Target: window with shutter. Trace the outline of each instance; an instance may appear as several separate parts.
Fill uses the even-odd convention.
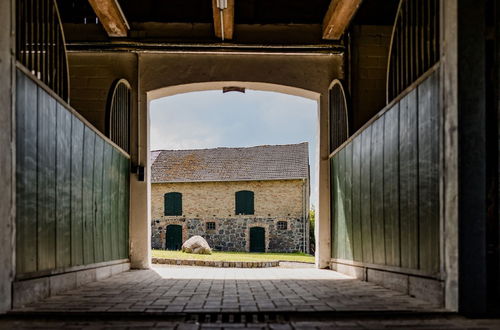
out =
[[[169,216],[178,216],[182,215],[182,194],[177,192],[172,192],[170,193],[166,193],[164,196],[164,215]]]
[[[239,214],[248,215],[254,214],[254,194],[252,191],[248,191],[244,190],[246,191],[240,191],[236,192],[235,197],[235,214]]]

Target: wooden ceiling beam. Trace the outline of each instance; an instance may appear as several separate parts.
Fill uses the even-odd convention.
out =
[[[334,40],[339,40],[342,36],[349,25],[357,10],[361,4],[362,0],[331,0],[329,7],[323,21],[323,39]]]
[[[117,0],[88,0],[99,20],[110,37],[126,37],[130,28],[125,16]]]
[[[215,35],[223,40],[227,39],[229,40],[233,38],[234,26],[234,10],[235,0],[227,0],[227,8],[222,10],[222,21],[221,18],[221,11],[217,5],[219,0],[212,0],[213,17],[213,21],[214,25]]]

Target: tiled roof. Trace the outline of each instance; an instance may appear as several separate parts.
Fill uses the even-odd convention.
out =
[[[194,182],[217,181],[242,181],[265,180],[296,179],[309,179],[308,142],[298,144],[284,145],[267,145],[243,148],[224,148],[189,150],[164,150],[151,152],[152,170],[151,176],[153,183],[168,182]]]
[[[159,150],[154,150],[156,151],[151,151],[150,158],[151,156],[151,163],[154,163],[156,159],[160,154],[163,151]]]

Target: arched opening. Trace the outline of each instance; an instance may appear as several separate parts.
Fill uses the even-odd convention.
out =
[[[130,122],[131,94],[131,87],[129,82],[125,79],[121,79],[114,83],[110,91],[106,116],[106,135],[121,148],[128,153],[130,152]]]
[[[291,86],[260,82],[236,81],[212,81],[210,82],[201,82],[197,83],[183,84],[161,88],[147,92],[148,103],[157,99],[178,94],[214,90],[221,90],[225,87],[237,86],[249,90],[255,90],[280,93],[307,98],[312,100],[319,101],[320,95],[319,93],[313,91]]]
[[[338,80],[334,80],[329,90],[329,133],[330,153],[334,152],[338,147],[348,139],[349,135],[349,121],[347,101],[344,89],[342,83]]]
[[[317,145],[315,140],[319,135],[317,118],[319,94],[298,88],[264,83],[234,82],[199,83],[163,88],[148,93],[148,106],[151,156],[148,171],[151,175],[150,210],[152,237],[159,227],[166,228],[170,222],[182,221],[186,228],[185,239],[198,235],[204,237],[215,251],[250,251],[252,226],[270,228],[262,238],[265,244],[254,251],[267,252],[267,245],[272,246],[276,251],[285,253],[310,251],[312,234],[309,229],[310,199],[315,206],[317,202]],[[271,118],[267,129],[277,136],[286,135],[288,125],[293,132],[294,121],[299,122],[296,127],[310,125],[311,138],[314,142],[312,146],[300,143],[313,141],[301,140],[265,140],[259,139],[264,130],[245,130],[254,123],[242,114],[243,113],[263,113]],[[283,163],[295,163],[303,152],[306,158],[301,170],[305,173],[302,177],[287,173],[286,168],[265,173],[262,169],[267,161],[276,161],[268,157],[273,148],[281,146],[288,148],[298,148],[299,153],[285,150]],[[158,213],[158,196],[165,196],[166,189],[182,194],[183,212],[175,216]],[[213,116],[223,123],[218,128],[202,129],[198,122],[186,120],[188,111],[181,103],[180,97],[187,99],[197,107],[198,114],[193,116],[204,122],[211,121]],[[219,113],[207,106],[208,100],[213,96],[236,102],[242,102],[239,96],[253,100],[260,98],[264,100],[250,105],[246,103],[230,103],[228,113]],[[218,139],[217,131],[224,130],[226,125],[236,127],[231,134],[254,137],[249,141],[241,139],[229,138],[225,135]],[[213,133],[198,136],[187,143],[163,143],[176,140],[183,134],[189,134],[193,131],[198,132],[208,131]],[[289,106],[295,102],[302,102],[308,110],[308,120],[291,120],[302,108]],[[279,188],[280,180],[294,189],[294,197],[286,196],[287,188]],[[257,152],[251,148],[259,149],[263,158],[256,161],[252,155]],[[295,205],[288,211],[285,201],[295,198]],[[278,220],[292,224],[284,230],[283,223],[278,231]],[[239,221],[239,229],[229,228],[230,223]],[[168,121],[162,121],[160,113],[168,112]],[[287,235],[301,235],[299,239],[285,239]],[[277,112],[260,110],[263,104]],[[246,94],[224,93],[233,90],[244,91]],[[309,152],[314,162],[310,163],[312,175],[309,174]],[[182,117],[183,123],[173,124],[176,119]],[[273,199],[273,192],[284,195]],[[216,156],[208,155],[209,152],[217,152]],[[265,103],[274,99],[272,106]],[[231,157],[237,159],[237,163],[231,162]],[[209,145],[211,138],[216,141]],[[173,136],[174,130],[180,131]],[[270,206],[273,202],[279,206]],[[239,116],[232,116],[237,111]],[[218,166],[213,173],[213,166]],[[223,107],[223,102],[217,105]]]

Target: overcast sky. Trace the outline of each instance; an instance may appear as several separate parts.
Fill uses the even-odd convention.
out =
[[[219,90],[180,94],[152,101],[150,105],[151,133],[150,140],[151,150],[166,149],[197,149],[223,147],[244,147],[260,145],[292,144],[304,142],[309,142],[309,154],[311,169],[311,187],[312,192],[316,191],[316,157],[317,109],[317,102],[309,99],[279,93],[248,90],[244,93],[232,92],[224,94]],[[311,194],[311,203],[316,205],[316,193]]]

